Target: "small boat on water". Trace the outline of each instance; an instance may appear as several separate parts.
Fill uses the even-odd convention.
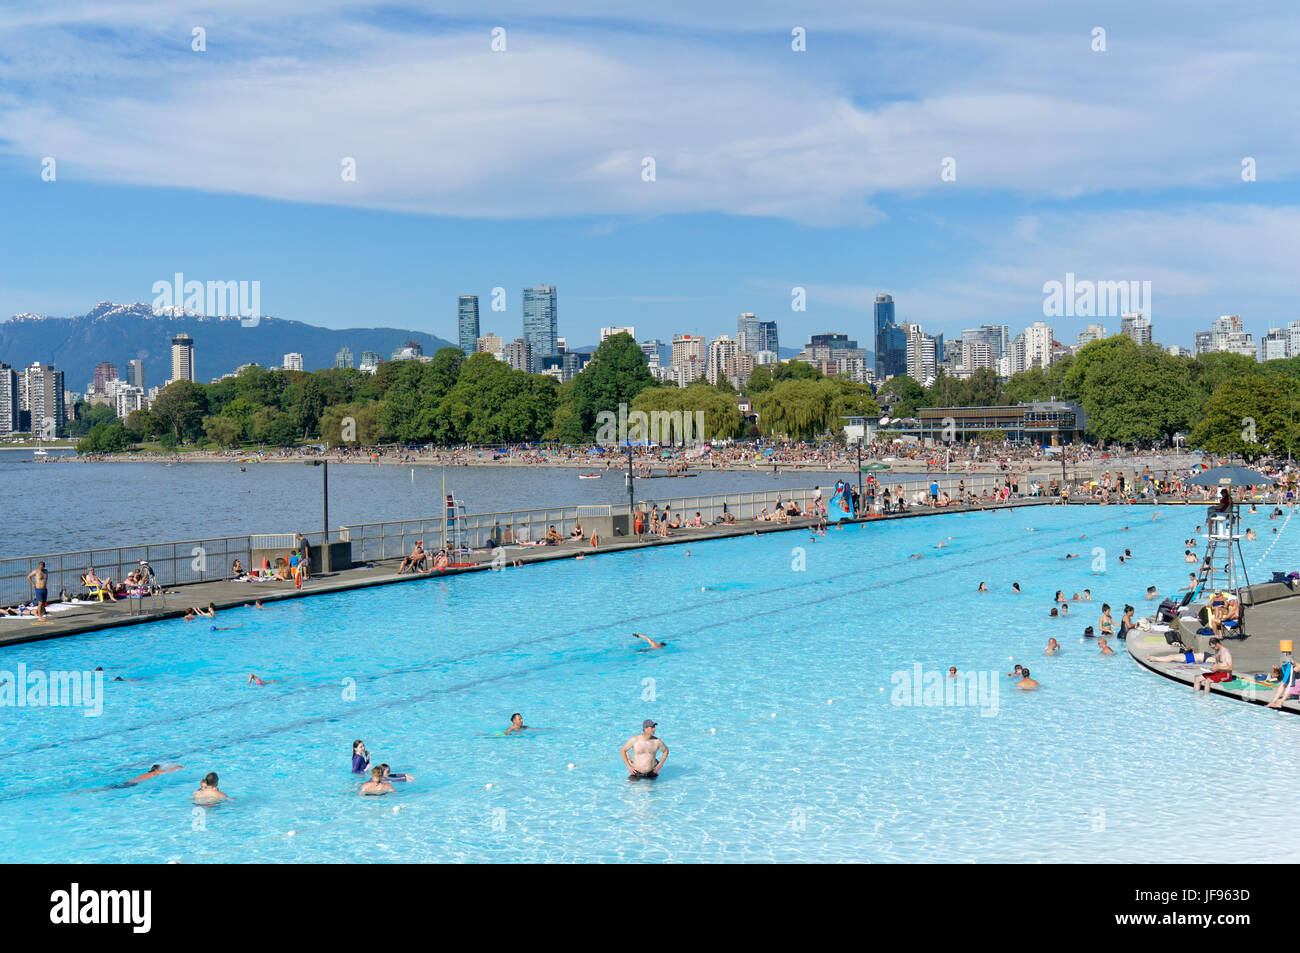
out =
[[[33,455],[35,459],[40,460],[48,458],[49,454],[43,447],[39,447],[34,451]]]
[[[588,474],[579,474],[579,479],[597,479],[601,478],[602,474],[592,473]]]

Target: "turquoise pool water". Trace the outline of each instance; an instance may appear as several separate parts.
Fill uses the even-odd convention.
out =
[[[167,622],[0,650],[0,669],[93,669],[140,680],[106,683],[102,716],[65,708],[0,708],[0,860],[8,862],[621,861],[1243,861],[1285,858],[1293,847],[1300,719],[1192,692],[1142,671],[1122,652],[1105,660],[1079,638],[1105,601],[1147,609],[1146,586],[1170,593],[1186,581],[1183,547],[1203,509],[1120,507],[1037,507],[1008,512],[945,515],[832,530],[823,538],[790,532],[681,546],[405,584],[219,614],[217,625]],[[976,705],[900,704],[925,699],[899,687],[920,670],[989,672]],[[616,751],[649,716],[672,753],[659,781],[629,783]],[[384,798],[360,798],[348,767],[352,739],[416,780]],[[211,769],[234,800],[213,809],[195,807],[188,796]],[[1298,564],[1300,530],[1291,525],[1258,572]],[[1095,593],[1063,620],[1047,617],[1054,591]],[[164,760],[186,767],[135,787],[103,790]],[[1030,665],[1043,690],[1020,694],[1003,675],[1015,661]],[[1281,524],[1252,516],[1261,540],[1245,545],[1252,566]],[[514,710],[542,730],[511,739],[499,734]],[[670,641],[662,652],[638,652],[632,630]],[[1049,635],[1065,645],[1059,658],[1041,656]],[[248,687],[248,673],[283,681]],[[1105,549],[1105,570],[1094,569],[1094,546]]]

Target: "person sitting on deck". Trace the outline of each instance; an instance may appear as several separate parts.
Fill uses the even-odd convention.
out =
[[[1215,661],[1209,671],[1197,675],[1193,682],[1193,688],[1194,692],[1202,690],[1208,695],[1213,684],[1229,681],[1233,678],[1232,669],[1232,659],[1231,655],[1218,638],[1211,638],[1209,645],[1214,654]]]
[[[116,596],[110,579],[98,577],[95,573],[93,566],[89,566],[87,572],[83,578],[83,584],[87,589],[92,590],[92,595],[96,589],[112,601],[116,601]]]
[[[233,561],[231,569],[231,578],[237,580],[242,579],[247,575],[242,564],[242,560],[237,558]]]
[[[569,535],[569,540],[579,540],[583,539],[585,534],[581,527],[580,523],[575,523],[575,526]]]
[[[562,538],[554,525],[551,525],[546,536],[546,545],[557,545],[562,542]]]
[[[1229,596],[1223,605],[1218,611],[1211,614],[1211,628],[1215,635],[1220,637],[1224,636],[1224,622],[1237,622],[1240,616],[1240,601],[1235,597]]]
[[[415,572],[425,560],[427,555],[422,548],[422,540],[417,540],[410,555],[404,558],[397,572],[400,574],[407,572]]]
[[[697,510],[690,525],[693,527],[703,527],[704,523],[702,519],[701,515]]]

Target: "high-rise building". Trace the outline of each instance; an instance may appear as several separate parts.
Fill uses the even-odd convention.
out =
[[[1079,332],[1076,338],[1076,349],[1080,349],[1088,344],[1098,340],[1104,340],[1107,336],[1104,326],[1099,324],[1090,324],[1083,331]]]
[[[684,379],[689,382],[705,376],[707,369],[707,340],[704,336],[685,334],[673,335],[670,367],[684,375]]]
[[[504,340],[496,334],[489,333],[478,338],[476,345],[477,352],[489,354],[498,360],[506,362]]]
[[[1024,333],[1025,369],[1036,367],[1046,369],[1051,366],[1053,358],[1053,329],[1044,322],[1036,321],[1030,326],[1026,328]]]
[[[124,420],[133,412],[144,407],[145,394],[142,388],[126,383],[121,383],[114,390],[113,396],[115,413],[118,418]]]
[[[172,366],[171,381],[187,380],[193,382],[195,378],[193,341],[188,334],[182,332],[171,340],[171,360]]]
[[[1140,345],[1153,343],[1153,332],[1150,319],[1140,312],[1124,312],[1121,317],[1121,333]]]
[[[8,364],[0,363],[0,436],[8,436],[18,431],[20,426],[20,402],[18,381],[20,376],[18,372]]]
[[[477,341],[480,335],[478,295],[461,295],[458,299],[458,332],[460,349],[467,355],[476,353]]]
[[[895,305],[892,296],[887,294],[877,294],[874,307],[875,345],[875,369],[876,379],[882,382],[888,377],[906,374],[906,333],[895,323]]]
[[[290,352],[283,355],[282,369],[288,371],[303,371],[304,367],[303,358],[303,354],[296,352]]]
[[[101,362],[95,366],[93,376],[92,392],[96,394],[108,394],[108,383],[118,379],[118,368],[111,362]]]
[[[671,362],[671,347],[658,339],[648,339],[640,342],[639,345],[647,360],[648,368],[667,367]]]
[[[1288,357],[1300,356],[1300,321],[1292,321],[1288,326],[1286,330],[1288,343],[1287,348]]]
[[[524,288],[522,292],[523,310],[523,339],[531,345],[531,351],[534,357],[540,357],[557,353],[558,321],[557,293],[555,286],[540,285],[529,288]]]
[[[712,340],[708,347],[706,376],[709,382],[716,385],[719,379],[725,379],[735,375],[735,360],[741,349],[738,341],[732,339],[728,336],[724,335]]]
[[[50,365],[42,365],[37,362],[26,369],[26,385],[30,407],[32,431],[43,435],[62,427],[67,421],[64,388],[64,374]]]
[[[352,369],[355,367],[353,355],[349,348],[345,345],[340,348],[335,357],[334,364],[334,369]]]
[[[1256,348],[1252,335],[1243,330],[1241,317],[1237,315],[1222,315],[1214,321],[1209,332],[1197,332],[1194,337],[1194,350],[1196,354],[1215,353],[1234,353],[1258,359]]]
[[[358,367],[359,370],[366,373],[374,373],[382,363],[382,359],[378,353],[370,350],[365,350],[362,353]]]
[[[412,340],[408,340],[403,346],[393,350],[390,360],[394,361],[405,360],[420,360],[423,356],[422,346],[418,341]]]
[[[738,316],[737,323],[737,341],[741,349],[752,354],[757,354],[761,347],[760,321],[754,313],[743,313]]]
[[[602,327],[600,331],[600,342],[602,343],[609,337],[615,334],[621,333],[625,333],[631,336],[635,341],[635,330],[634,326],[612,326],[610,327]]]
[[[940,339],[924,334],[919,324],[909,324],[905,326],[906,338],[906,374],[926,387],[936,378],[939,357]]]
[[[524,338],[517,338],[505,347],[506,361],[512,369],[530,373],[534,373],[536,356],[533,349],[532,343]]]
[[[128,384],[145,390],[145,373],[143,359],[132,359],[128,361],[126,379]]]
[[[1272,328],[1260,339],[1258,359],[1261,362],[1278,359],[1285,359],[1291,356],[1288,351],[1288,334],[1286,330],[1279,328]]]
[[[959,375],[969,377],[977,370],[985,368],[997,370],[998,361],[986,340],[980,337],[975,337],[968,340],[965,330],[960,341],[959,357],[957,363]]]

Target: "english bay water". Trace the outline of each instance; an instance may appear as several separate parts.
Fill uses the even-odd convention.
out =
[[[0,497],[4,512],[4,533],[0,540],[0,558],[155,542],[256,533],[319,532],[322,524],[322,469],[295,463],[250,463],[242,473],[237,463],[33,463],[31,451],[4,451],[0,453]],[[452,467],[348,464],[329,468],[329,516],[331,528],[358,523],[440,516],[442,484],[473,513],[581,504],[623,504],[628,500],[624,475],[593,463],[592,468],[476,466]],[[636,495],[639,500],[830,485],[851,475],[815,471],[783,472],[776,479],[770,469],[699,472],[699,477],[637,481]],[[600,480],[578,480],[579,472],[601,472]],[[889,481],[907,482],[907,476],[890,474]]]

